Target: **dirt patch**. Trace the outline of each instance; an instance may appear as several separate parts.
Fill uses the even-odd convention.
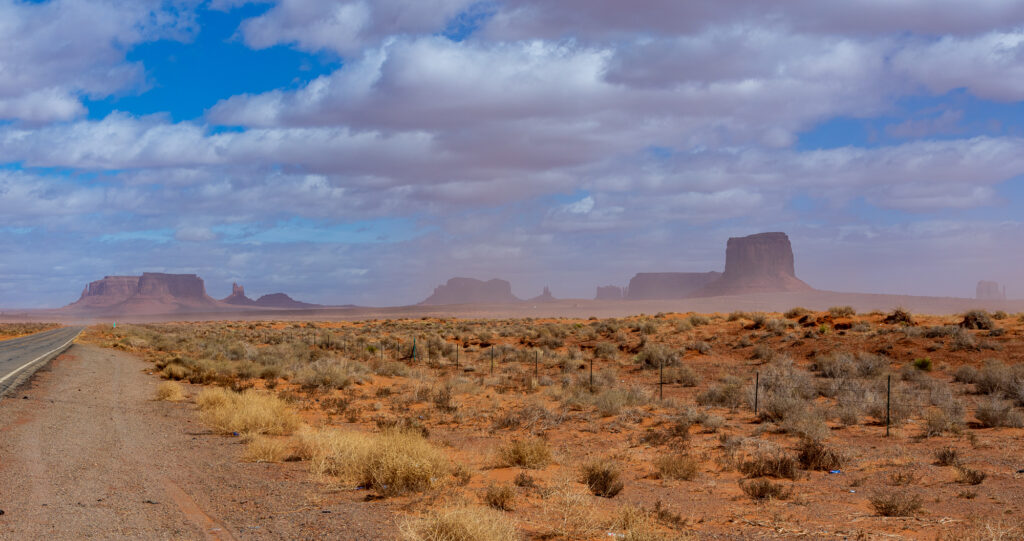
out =
[[[0,539],[70,538],[205,539],[362,539],[394,537],[392,514],[386,503],[354,503],[309,481],[303,466],[295,464],[273,465],[241,463],[238,458],[245,447],[237,439],[215,435],[198,423],[192,405],[152,401],[159,379],[142,372],[148,364],[131,355],[86,345],[75,345],[14,395],[0,401],[0,510]]]

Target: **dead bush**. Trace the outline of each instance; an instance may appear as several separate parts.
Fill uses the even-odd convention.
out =
[[[990,315],[985,310],[972,310],[964,314],[962,321],[958,324],[962,328],[976,330],[989,330],[994,329],[995,325]]]
[[[788,488],[781,483],[773,482],[767,479],[749,479],[739,481],[741,489],[747,496],[756,501],[771,500],[785,500],[790,498],[792,494],[792,488]]]
[[[870,496],[869,501],[876,513],[886,517],[911,516],[921,511],[922,507],[922,501],[920,497],[907,491],[890,491],[880,492]]]
[[[656,477],[669,479],[690,481],[697,477],[700,467],[699,461],[685,453],[674,453],[663,455],[655,459],[654,463],[656,470]]]
[[[619,494],[624,487],[624,483],[621,479],[621,471],[615,464],[609,461],[596,461],[584,465],[581,470],[581,482],[587,485],[592,494],[600,497],[611,498]]]
[[[532,469],[542,468],[551,461],[551,453],[546,441],[540,438],[530,438],[528,439],[514,439],[507,441],[499,447],[498,452],[499,463],[504,466],[509,467],[515,466]]]
[[[956,480],[959,483],[973,485],[979,485],[986,479],[987,475],[985,472],[967,467],[959,464],[956,468],[957,473]]]
[[[978,405],[975,411],[975,415],[981,425],[986,428],[997,427],[1004,427],[1017,428],[1024,427],[1024,418],[1019,411],[1015,410],[1012,403],[993,395],[981,401]]]
[[[484,496],[484,500],[487,505],[492,508],[503,511],[512,511],[515,498],[515,492],[509,485],[489,485],[486,490]]]
[[[785,478],[795,480],[799,475],[797,460],[780,449],[776,448],[763,448],[757,450],[740,463],[738,470],[749,478],[768,477]]]
[[[243,454],[243,460],[251,462],[263,462],[274,463],[283,462],[291,456],[290,448],[288,442],[278,438],[257,435],[249,441]]]
[[[798,450],[798,459],[802,467],[809,470],[827,471],[840,469],[845,461],[845,457],[837,450],[826,445],[820,441],[805,439],[801,441]]]
[[[954,466],[960,464],[960,460],[958,452],[955,448],[949,447],[943,447],[935,452],[936,465],[943,466]]]

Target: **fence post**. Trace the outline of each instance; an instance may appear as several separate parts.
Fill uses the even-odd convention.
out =
[[[538,350],[536,351],[535,352],[535,379],[539,379],[539,350]]]
[[[754,412],[756,416],[760,412],[758,411],[759,407],[759,372],[755,372],[755,395]]]
[[[490,347],[490,374],[493,375],[494,363],[494,349],[493,345],[491,346]]]
[[[412,350],[411,354],[412,360],[415,364],[416,358],[416,337],[414,337],[413,345],[412,346]]]
[[[659,400],[663,400],[663,370],[664,360],[662,359],[659,364]]]
[[[456,344],[456,357],[455,361],[456,367],[456,371],[458,371],[459,367],[459,353],[461,346],[458,344]]]
[[[591,356],[590,363],[589,384],[590,388],[590,392],[593,393],[593,368],[594,358],[592,357]]]
[[[890,433],[890,415],[891,393],[891,374],[887,376],[887,394],[886,417],[886,437],[889,437]]]

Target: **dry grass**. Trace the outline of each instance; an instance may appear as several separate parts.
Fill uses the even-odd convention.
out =
[[[288,442],[278,438],[256,435],[247,444],[243,456],[243,460],[250,462],[263,462],[276,463],[286,461],[291,455],[290,446]]]
[[[674,454],[663,455],[655,459],[656,477],[679,480],[693,480],[697,475],[700,470],[700,462],[696,459],[684,453],[672,453]]]
[[[773,482],[767,479],[751,479],[747,480],[740,480],[740,486],[743,492],[749,497],[754,500],[760,501],[765,500],[785,500],[790,498],[792,494],[792,489],[785,487],[782,483]]]
[[[624,487],[624,483],[621,479],[621,472],[619,467],[613,463],[608,461],[596,461],[584,465],[581,471],[581,482],[587,485],[592,494],[606,498],[612,498],[621,492]]]
[[[513,509],[515,498],[515,490],[511,487],[507,485],[489,485],[484,494],[484,501],[492,508],[502,511],[509,511]]]
[[[161,383],[157,388],[155,396],[156,400],[169,401],[176,402],[185,400],[187,397],[183,387],[178,383],[171,381],[167,381]]]
[[[498,448],[498,460],[500,465],[508,467],[515,466],[532,469],[537,469],[546,466],[551,460],[551,453],[546,441],[540,438],[531,438],[527,439],[514,439],[507,441]]]
[[[392,495],[410,492],[421,492],[434,487],[453,471],[447,457],[437,448],[428,442],[420,433],[411,431],[389,430],[379,434],[367,434],[356,432],[336,430],[310,430],[299,433],[299,456],[310,461],[310,470],[314,475],[335,478],[352,485],[376,490],[384,494]]]
[[[513,541],[521,538],[512,522],[500,512],[480,507],[459,507],[433,511],[426,516],[406,520],[400,526],[401,538],[406,541]]]
[[[879,515],[888,517],[903,516],[911,516],[916,514],[922,510],[922,501],[920,497],[909,492],[903,491],[887,491],[872,495],[869,500],[872,507]]]
[[[290,434],[298,428],[300,421],[296,412],[289,407],[287,403],[275,396],[250,390],[239,393],[220,388],[209,388],[201,392],[195,400],[200,408],[200,417],[203,422],[221,433],[284,435]]]

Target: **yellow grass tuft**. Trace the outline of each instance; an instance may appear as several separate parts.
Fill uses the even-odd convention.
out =
[[[299,456],[309,460],[311,472],[315,475],[336,478],[344,482],[389,494],[425,491],[452,472],[451,465],[443,453],[425,439],[420,433],[412,431],[388,430],[380,434],[371,434],[334,430],[309,430],[299,433]]]
[[[531,438],[525,440],[515,439],[506,442],[498,448],[498,460],[501,466],[515,466],[533,469],[542,468],[551,461],[551,453],[546,441],[540,438]]]
[[[183,388],[179,383],[171,381],[162,382],[157,388],[156,395],[156,400],[170,401],[174,402],[181,401],[186,399],[186,395]]]
[[[268,462],[275,463],[282,462],[289,458],[291,454],[288,442],[278,438],[257,435],[249,441],[243,454],[243,460],[251,462]]]
[[[211,388],[203,391],[198,395],[196,401],[201,411],[200,419],[220,433],[287,435],[296,430],[300,424],[299,415],[283,401],[275,396],[250,390],[243,393],[238,393],[220,388]]]
[[[400,527],[402,538],[407,541],[513,541],[521,538],[510,520],[497,511],[481,507],[460,507],[433,511],[425,517],[405,520]]]

